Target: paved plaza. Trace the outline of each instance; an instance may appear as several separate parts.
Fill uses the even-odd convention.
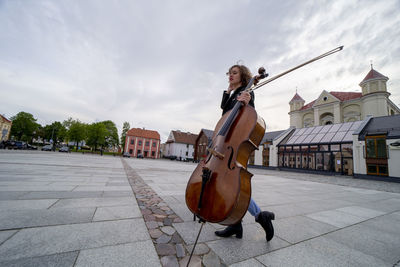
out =
[[[193,221],[193,216],[186,207],[184,196],[187,182],[196,164],[166,160],[139,159],[72,153],[0,150],[0,266],[185,266],[201,224]],[[400,183],[381,182],[355,179],[343,176],[327,176],[249,168],[250,172],[254,173],[252,180],[252,196],[261,208],[275,213],[275,238],[266,243],[264,231],[248,213],[243,219],[243,238],[218,238],[213,231],[224,228],[217,224],[205,223],[190,266],[400,266]]]

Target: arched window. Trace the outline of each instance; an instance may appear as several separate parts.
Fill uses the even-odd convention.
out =
[[[309,127],[310,127],[314,126],[314,122],[313,120],[308,118],[309,119],[305,119],[303,125],[304,128]]]
[[[332,113],[325,113],[320,116],[320,125],[326,125],[333,124],[334,120],[334,117]]]

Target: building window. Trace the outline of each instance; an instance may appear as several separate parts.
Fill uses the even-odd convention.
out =
[[[320,116],[320,125],[328,125],[333,124],[334,118],[333,114],[331,113],[325,113]]]
[[[375,137],[367,137],[366,140],[366,154],[367,158],[371,158],[386,159],[387,157],[386,144],[386,140],[384,136],[377,136]]]
[[[138,142],[139,147],[140,146],[142,145],[142,141],[140,139]]]
[[[145,144],[145,146],[149,146],[149,141],[146,141]]]
[[[133,150],[131,148],[129,151],[129,154],[132,154],[133,152]]]
[[[141,154],[141,150],[138,150],[137,153],[140,154]]]
[[[153,150],[151,154],[153,158],[155,155],[155,151],[154,152]]]
[[[366,136],[365,143],[366,141],[365,150],[367,170],[367,174],[371,175],[375,175],[388,176],[387,150],[386,141],[386,136],[383,135],[379,136]]]
[[[130,142],[130,144],[134,145],[132,144],[134,144],[134,140],[132,139]]]
[[[156,142],[153,142],[152,145],[154,147],[156,147]]]

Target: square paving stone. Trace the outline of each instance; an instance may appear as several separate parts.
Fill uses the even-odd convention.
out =
[[[23,196],[29,192],[21,191],[12,191],[10,192],[1,192],[0,196],[0,200],[12,200],[19,199]]]
[[[79,208],[67,209],[61,208],[63,209],[53,209],[49,210],[45,209],[37,210],[27,210],[11,211],[7,211],[0,213],[0,229],[11,229],[31,227],[40,226],[45,226],[63,224],[77,223],[81,223],[90,222],[94,214],[95,208]]]
[[[392,198],[390,199],[389,199],[378,201],[371,202],[363,204],[360,204],[360,206],[367,208],[376,210],[380,211],[389,212],[399,211],[400,209],[400,199],[398,198]]]
[[[0,245],[14,234],[18,231],[16,230],[11,230],[7,231],[0,231]]]
[[[201,224],[197,222],[185,222],[181,223],[174,223],[173,226],[183,239],[184,240],[186,244],[193,244],[195,241],[198,233],[201,226]],[[211,225],[207,223],[203,226],[203,228],[199,238],[198,242],[202,242],[219,239],[218,238],[214,232],[215,232],[215,228]]]
[[[360,217],[336,210],[327,210],[329,211],[324,211],[316,213],[314,213],[306,215],[308,217],[317,221],[323,222],[340,228],[355,224],[361,222],[365,220],[365,218]]]
[[[336,209],[339,211],[347,213],[360,217],[367,219],[368,219],[383,215],[386,213],[384,212],[366,208],[359,206],[349,206],[351,207],[347,207]]]
[[[22,185],[14,186],[2,186],[0,187],[0,191],[70,191],[74,189],[76,187],[74,186],[65,186],[45,185],[38,186],[30,185],[26,185],[20,184]]]
[[[99,197],[101,196],[103,192],[101,191],[82,192],[66,191],[46,191],[42,192],[38,191],[39,192],[30,192],[18,198],[21,199],[48,199],[55,198],[59,199],[72,198],[88,198]]]
[[[57,199],[44,199],[40,200],[4,200],[0,201],[0,210],[1,212],[5,211],[20,210],[44,209],[48,208],[56,202],[59,200]]]
[[[108,197],[106,198],[96,198],[74,199],[65,199],[59,200],[56,204],[51,207],[54,208],[63,208],[84,207],[105,207],[110,206],[133,205],[137,205],[136,203],[136,199],[132,197]]]
[[[133,190],[128,190],[126,191],[109,191],[103,192],[102,198],[103,197],[130,197],[128,196],[134,197],[134,195],[132,191]]]
[[[270,211],[275,213],[275,218],[278,219],[295,216],[302,215],[307,213],[305,210],[298,206],[294,204],[285,204],[283,205],[264,206],[260,206],[261,210],[265,210]]]
[[[275,229],[275,235],[282,239],[291,243],[295,243],[299,242],[315,237],[319,236],[338,229],[337,227],[311,219],[307,217],[301,216],[293,217],[272,221]]]
[[[398,212],[396,212],[386,215],[388,218],[391,218],[395,220],[400,221],[400,211]]]
[[[322,267],[331,266],[388,266],[385,262],[342,245],[323,238],[319,238],[300,243],[256,257],[256,259],[265,265],[270,267],[277,266],[299,266],[297,267],[310,266]]]
[[[234,263],[243,261],[268,252],[290,245],[289,243],[277,237],[275,237],[268,243],[265,238],[265,233],[263,229],[254,225],[246,225],[243,230],[243,239],[238,239],[234,237],[225,238],[221,238],[220,240],[209,242],[206,244],[222,259],[224,263],[229,265]]]
[[[116,266],[114,267],[125,266],[135,266],[139,267],[146,266],[161,266],[159,258],[156,252],[152,241],[148,240],[149,241],[139,241],[137,242],[124,244],[84,250],[81,250],[75,266],[77,267],[84,266],[105,266],[109,267]]]
[[[265,265],[264,265],[254,258],[251,258],[251,259],[236,263],[230,265],[230,267],[265,267]]]
[[[193,213],[191,212],[190,211],[186,205],[187,204],[174,204],[170,205],[171,208],[182,220],[190,222],[191,221],[193,221]]]
[[[347,201],[336,199],[333,200],[331,199],[327,200],[319,200],[312,202],[307,202],[295,203],[296,206],[301,207],[304,213],[302,214],[316,213],[314,212],[322,211],[331,210],[354,205],[354,203]]]
[[[77,224],[44,227],[24,229],[20,231],[5,242],[0,247],[0,258],[5,260],[20,259],[18,258],[41,256],[84,249],[93,248],[137,241],[149,240],[150,238],[142,219],[125,220]]]
[[[129,206],[122,206],[104,207],[100,207],[96,209],[96,212],[93,218],[93,221],[97,221],[110,220],[120,219],[135,218],[142,217],[142,215],[137,205],[131,205]]]
[[[76,252],[70,252],[38,257],[24,258],[16,260],[4,262],[0,262],[0,266],[15,267],[21,267],[42,266],[46,266],[69,267],[73,267],[78,254],[77,250]]]
[[[131,190],[131,187],[129,185],[121,186],[102,186],[92,185],[94,186],[87,185],[89,186],[83,185],[78,185],[75,189],[74,187],[74,191],[126,191]]]
[[[327,237],[331,238],[340,243],[344,243],[348,246],[359,250],[367,254],[369,254],[393,264],[400,259],[400,225],[397,220],[389,215],[385,215],[377,218],[372,219],[357,225],[341,230],[337,232],[328,234]]]

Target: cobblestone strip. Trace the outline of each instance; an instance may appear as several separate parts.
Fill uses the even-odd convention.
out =
[[[122,159],[121,159],[130,184],[134,193],[145,222],[147,228],[154,244],[162,265],[163,266],[185,266],[189,256],[183,240],[172,224],[173,223],[184,222],[158,195],[155,191],[151,189],[135,171]],[[197,266],[201,266],[201,260],[200,256],[193,256],[190,266]],[[193,265],[192,262],[197,264]]]

